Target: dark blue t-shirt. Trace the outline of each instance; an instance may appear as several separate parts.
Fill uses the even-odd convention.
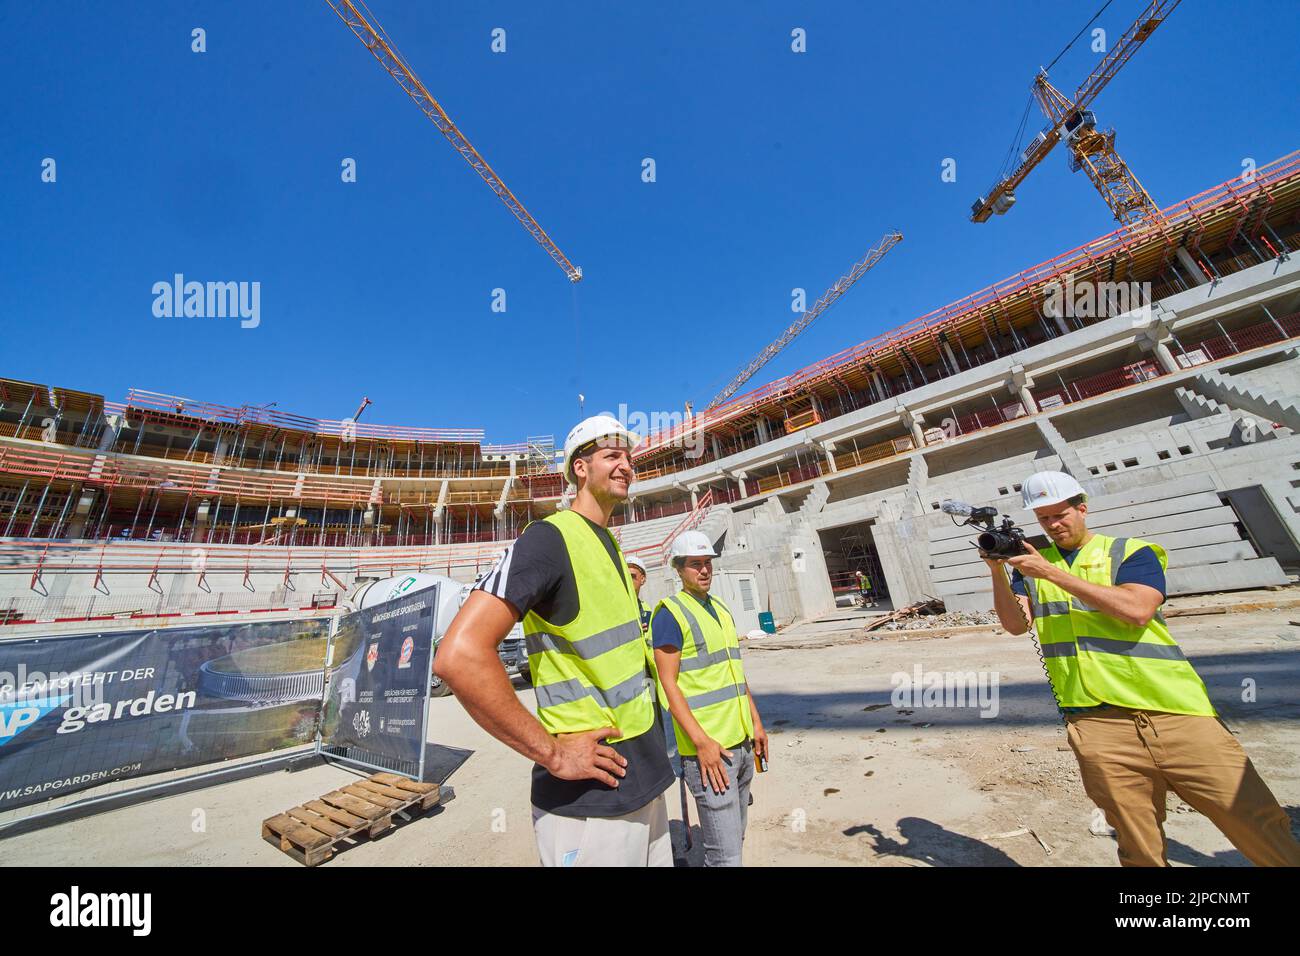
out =
[[[1116,585],[1130,583],[1142,584],[1157,589],[1163,597],[1167,595],[1165,573],[1154,550],[1144,546],[1122,561],[1115,581]],[[1021,572],[1013,569],[1011,581],[1012,592],[1022,596],[1027,596],[1027,592]],[[1068,565],[1072,564],[1080,550],[1058,549]]]
[[[674,615],[665,608],[661,608],[655,612],[651,625],[652,646],[656,648],[670,646],[680,649],[683,645],[684,639],[679,625]],[[706,595],[703,602],[695,601],[701,606],[720,623],[717,612],[710,597]],[[689,600],[696,600],[686,593],[682,599]]]

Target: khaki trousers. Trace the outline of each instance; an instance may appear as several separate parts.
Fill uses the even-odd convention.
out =
[[[1093,715],[1067,715],[1069,742],[1078,759],[1086,793],[1104,813],[1107,821],[1117,832],[1119,862],[1125,866],[1167,866],[1164,826],[1167,789],[1214,823],[1241,853],[1258,866],[1300,866],[1300,846],[1291,833],[1290,821],[1240,745],[1217,718],[1137,711],[1107,706]]]

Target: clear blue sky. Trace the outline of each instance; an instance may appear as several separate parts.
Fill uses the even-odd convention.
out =
[[[0,129],[0,356],[0,375],[122,397],[130,386],[230,404],[276,402],[283,411],[342,419],[368,394],[367,422],[485,428],[490,442],[568,431],[584,391],[587,413],[627,405],[646,412],[702,405],[791,320],[791,288],[805,287],[810,303],[893,226],[907,239],[751,383],[752,388],[1113,229],[1105,204],[1059,150],[1025,183],[1013,212],[979,227],[966,221],[970,203],[994,181],[1026,102],[1029,81],[1094,14],[1101,0],[983,4],[418,2],[371,0],[371,8],[433,94],[586,277],[576,290],[323,2],[231,2],[4,4],[0,22],[8,39],[0,70],[7,101]],[[1300,5],[1286,0],[1240,4],[1184,2],[1094,103],[1101,121],[1118,129],[1118,148],[1159,202],[1170,203],[1238,174],[1246,156],[1262,165],[1297,147]],[[152,285],[180,271],[189,279],[261,282],[261,326],[242,330],[235,319],[154,318]],[[1070,93],[1098,59],[1084,37],[1051,74]],[[1141,0],[1115,0],[1098,22],[1113,43],[1143,7]],[[340,182],[342,158],[356,158],[358,182]],[[191,28],[206,29],[207,53],[191,53]],[[57,160],[57,183],[41,183],[43,158]],[[642,158],[655,158],[658,182],[641,182]],[[491,312],[492,289],[506,289],[508,312]],[[506,29],[507,53],[490,51],[494,27]],[[806,29],[807,53],[791,52],[793,28]],[[941,163],[956,159],[957,183],[941,181]]]

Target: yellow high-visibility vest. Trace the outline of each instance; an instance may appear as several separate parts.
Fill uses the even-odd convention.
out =
[[[678,684],[695,718],[706,733],[722,747],[729,748],[740,744],[755,735],[736,628],[730,610],[718,599],[710,598],[719,615],[717,620],[689,593],[683,590],[660,602],[656,609],[663,608],[674,616],[683,637],[678,678]],[[674,719],[675,732],[679,753],[685,756],[697,756],[697,748]]]
[[[614,741],[636,737],[650,728],[654,721],[653,680],[647,670],[647,653],[641,630],[639,606],[621,550],[617,550],[618,567],[611,560],[606,547],[583,516],[567,509],[543,519],[561,531],[577,584],[579,611],[577,617],[565,626],[548,622],[532,609],[524,616],[525,641],[537,703],[538,719],[550,734],[573,733],[613,726],[622,732]]]
[[[1190,715],[1217,716],[1204,684],[1173,638],[1159,610],[1145,627],[1130,625],[1087,606],[1084,602],[1049,581],[1024,577],[1035,624],[1050,679],[1062,707],[1084,707],[1108,704],[1127,708]],[[1069,565],[1054,544],[1040,551],[1050,563],[1094,584],[1114,586],[1121,562],[1145,546],[1153,549],[1163,568],[1167,568],[1167,555],[1163,547],[1135,538],[1113,538],[1096,533],[1079,551]]]

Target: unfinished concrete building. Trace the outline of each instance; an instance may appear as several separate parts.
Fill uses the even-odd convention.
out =
[[[957,610],[990,606],[988,578],[963,529],[938,510],[946,497],[997,506],[1034,532],[1032,517],[1020,509],[1019,485],[1033,470],[1060,469],[1077,476],[1091,493],[1094,529],[1156,538],[1169,550],[1171,594],[1284,584],[1300,562],[1300,153],[1165,209],[1163,228],[1116,231],[651,437],[638,449],[633,499],[614,521],[625,550],[641,552],[651,566],[650,598],[675,586],[663,552],[682,528],[701,528],[720,545],[719,585],[746,629],[768,608],[780,623],[826,613],[864,569],[895,606],[935,595]],[[135,390],[120,404],[86,392],[0,380],[0,621],[12,635],[66,622],[69,627],[208,614],[318,614],[363,579],[421,569],[472,580],[529,521],[563,505],[552,439],[486,446],[481,431],[385,426],[304,418],[262,408],[217,406]]]

